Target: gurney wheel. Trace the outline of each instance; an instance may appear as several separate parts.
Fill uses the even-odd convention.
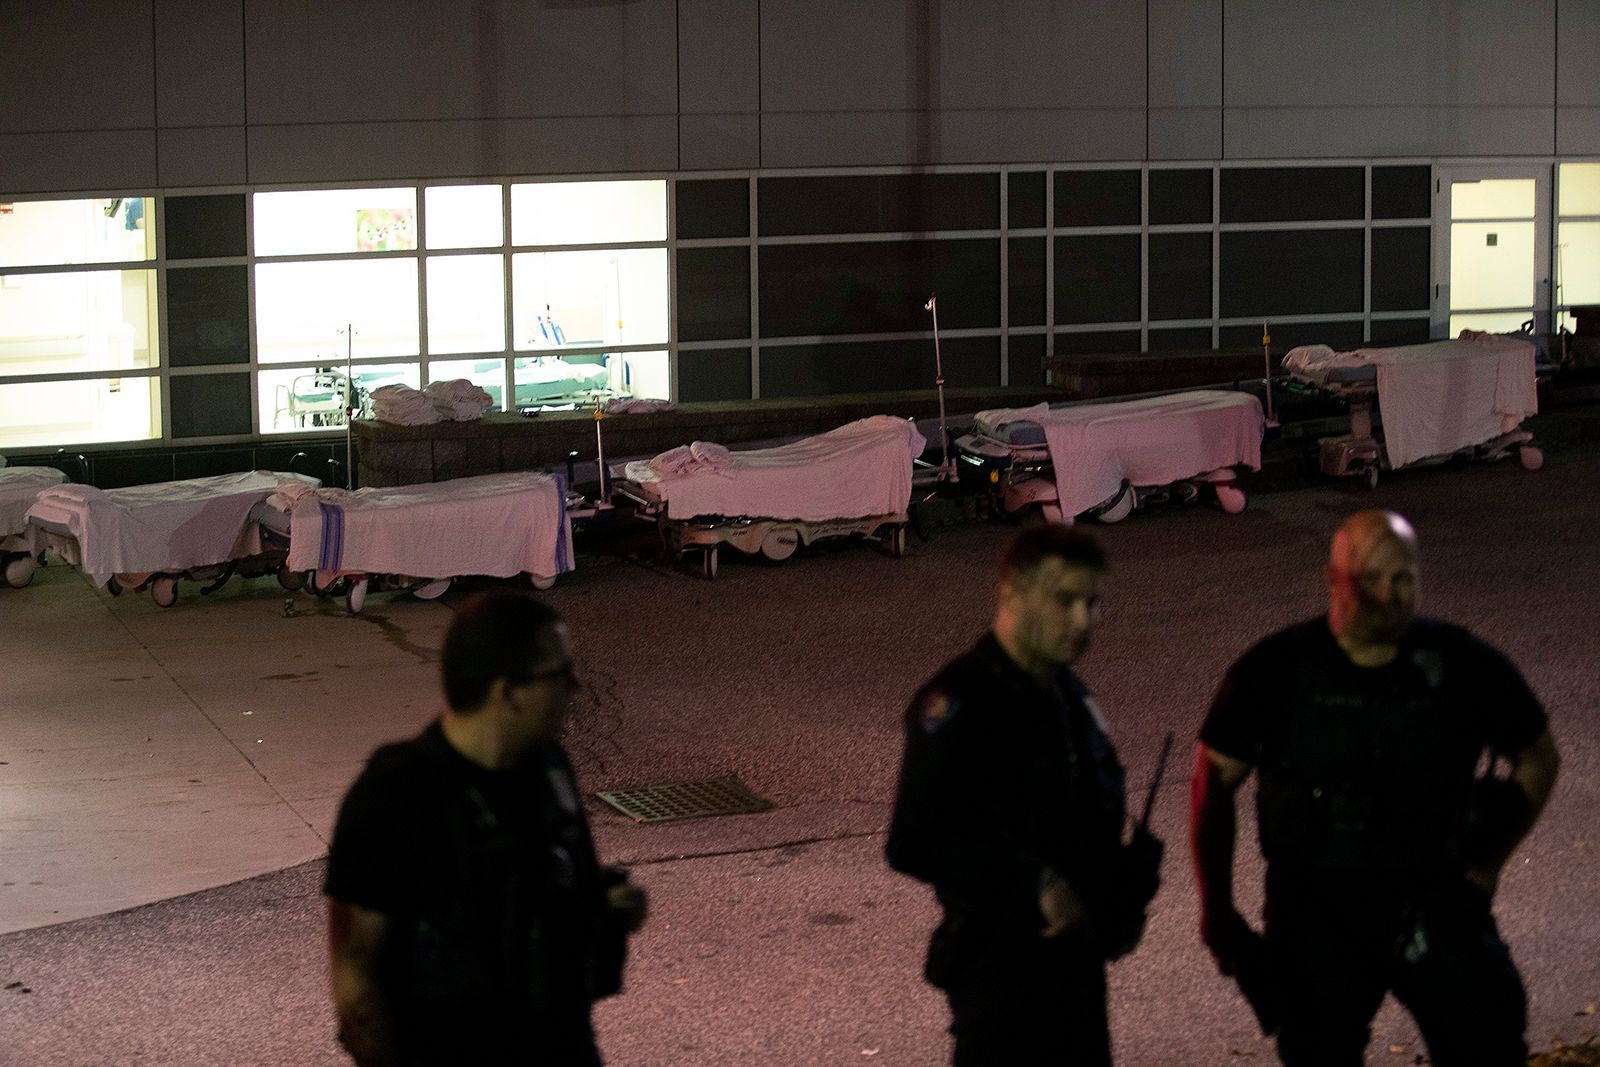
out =
[[[544,576],[530,573],[529,577],[531,585],[535,590],[544,591],[553,587],[556,581],[555,576]]]
[[[1223,511],[1228,514],[1233,515],[1242,513],[1246,506],[1246,495],[1244,491],[1233,484],[1220,483],[1215,486],[1216,496]]]
[[[295,592],[305,587],[307,579],[306,571],[293,571],[286,568],[282,568],[277,571],[276,576],[278,582],[283,589],[290,592]]]
[[[1377,466],[1374,465],[1367,468],[1364,474],[1365,481],[1369,490],[1375,490],[1379,484],[1380,476],[1380,472]]]
[[[1110,524],[1122,521],[1133,511],[1136,500],[1136,493],[1132,486],[1125,484],[1119,496],[1108,506],[1103,509],[1096,517],[1102,523]]]
[[[114,576],[107,579],[105,587],[110,596],[116,597],[121,595],[123,591],[123,586]]]
[[[156,605],[162,608],[170,608],[177,602],[178,596],[177,578],[166,575],[160,575],[153,579],[150,588],[151,598]]]
[[[718,569],[719,545],[710,545],[701,554],[701,575],[708,580],[715,579]]]
[[[351,580],[345,595],[346,610],[352,615],[359,614],[363,607],[368,589],[369,581],[365,578]]]
[[[442,595],[451,585],[451,579],[445,578],[426,583],[412,590],[414,596],[423,600],[433,600]]]
[[[32,581],[36,567],[35,558],[30,555],[24,554],[15,556],[6,561],[4,568],[4,580],[10,587],[19,589],[25,587]]]
[[[1518,457],[1520,465],[1527,471],[1537,471],[1542,468],[1544,458],[1542,450],[1534,446],[1524,445],[1518,449]]]
[[[797,532],[793,529],[779,526],[775,526],[768,531],[762,541],[759,551],[764,558],[774,563],[781,562],[791,557],[798,547],[799,537]]]
[[[906,552],[907,544],[907,533],[905,524],[897,524],[892,527],[888,540],[889,551],[892,557],[896,559],[903,558]]]

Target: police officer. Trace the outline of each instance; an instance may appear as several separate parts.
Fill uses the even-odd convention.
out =
[[[1098,620],[1105,555],[1090,535],[1063,525],[1047,525],[1021,533],[1004,557],[994,627],[915,695],[906,717],[907,742],[886,852],[890,866],[933,886],[945,913],[929,948],[925,977],[946,992],[951,1006],[955,1064],[1110,1064],[1104,962],[1132,950],[1143,930],[1144,907],[1155,892],[1161,845],[1145,834],[1137,847],[1123,845],[1124,775],[1093,697],[1069,668],[1084,652]]]
[[[1335,534],[1326,573],[1330,612],[1266,638],[1243,656],[1227,674],[1202,730],[1192,785],[1191,837],[1202,902],[1202,935],[1223,973],[1237,976],[1269,1030],[1277,1024],[1279,1055],[1287,1065],[1359,1066],[1380,1001],[1390,990],[1413,1015],[1437,1065],[1511,1066],[1526,1063],[1524,989],[1489,910],[1501,867],[1535,820],[1554,783],[1559,761],[1543,710],[1516,669],[1503,655],[1457,626],[1415,617],[1419,578],[1417,537],[1409,524],[1395,513],[1373,510],[1354,514]],[[1266,869],[1265,942],[1237,912],[1232,896],[1236,790],[1253,768],[1259,773],[1258,822]],[[1475,776],[1486,751],[1508,766],[1503,773]]]

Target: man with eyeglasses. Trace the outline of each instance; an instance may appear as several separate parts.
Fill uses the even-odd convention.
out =
[[[1520,978],[1490,910],[1502,866],[1536,820],[1555,782],[1559,761],[1543,709],[1510,660],[1460,627],[1416,616],[1419,580],[1418,538],[1408,522],[1393,512],[1369,510],[1350,516],[1333,538],[1326,574],[1329,614],[1269,636],[1244,655],[1226,675],[1201,732],[1192,783],[1191,838],[1201,898],[1201,932],[1223,975],[1236,976],[1287,1066],[1355,1067],[1363,1062],[1372,1018],[1389,991],[1411,1012],[1436,1064],[1510,1067],[1526,1063],[1526,998]],[[1253,769],[1259,774],[1258,830],[1266,867],[1265,933],[1257,934],[1235,908],[1232,891],[1236,790]]]
[[[445,638],[441,670],[447,708],[420,736],[378,749],[343,800],[330,849],[326,879],[333,992],[343,1046],[362,1067],[443,1063],[600,1065],[590,1021],[592,1001],[619,991],[628,935],[644,921],[646,896],[619,871],[598,865],[574,777],[558,738],[578,686],[565,629],[554,611],[527,593],[499,590],[464,600]]]

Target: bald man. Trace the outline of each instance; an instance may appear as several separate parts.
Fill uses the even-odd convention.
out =
[[[1501,868],[1538,816],[1553,786],[1559,762],[1545,713],[1510,660],[1460,627],[1416,616],[1420,577],[1417,535],[1399,514],[1374,510],[1354,514],[1335,534],[1326,573],[1329,613],[1268,637],[1242,656],[1223,681],[1203,727],[1191,785],[1191,842],[1201,897],[1201,934],[1223,974],[1237,976],[1268,1031],[1277,1028],[1279,1056],[1289,1067],[1356,1067],[1363,1063],[1372,1017],[1389,991],[1414,1015],[1435,1065],[1513,1066],[1526,1063],[1526,997],[1518,974],[1490,910]],[[1259,775],[1258,827],[1266,868],[1265,932],[1256,934],[1234,906],[1232,889],[1237,789],[1254,769]]]

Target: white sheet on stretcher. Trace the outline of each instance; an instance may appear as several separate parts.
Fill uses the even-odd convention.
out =
[[[26,515],[41,490],[66,482],[66,475],[58,469],[46,467],[0,467],[0,539],[27,533]]]
[[[910,420],[883,415],[858,420],[824,433],[774,448],[732,452],[732,470],[697,470],[662,478],[645,462],[628,463],[624,475],[666,503],[668,519],[686,519],[698,516],[745,516],[810,522],[904,513],[910,501],[913,460],[927,444]]]
[[[1458,339],[1389,348],[1362,349],[1338,354],[1322,345],[1293,350],[1285,359],[1285,365],[1310,369],[1367,364],[1377,366],[1377,388],[1388,463],[1394,467],[1480,444],[1516,428],[1525,418],[1538,412],[1534,345],[1527,339],[1465,330]]]
[[[516,472],[394,487],[372,487],[355,490],[321,489],[299,494],[291,512],[291,539],[287,567],[292,570],[352,571],[424,578],[445,578],[469,575],[508,577],[524,572],[548,578],[573,569],[571,521],[566,511],[564,478],[539,473]]]
[[[1160,486],[1236,464],[1259,470],[1264,417],[1259,400],[1251,394],[1237,391],[1198,390],[1128,401],[1080,405],[1050,410],[1038,421],[1043,426],[1056,479],[1059,503],[1064,515],[1076,515],[1110,499],[1125,481],[1137,486]]]
[[[261,550],[257,525],[248,521],[251,509],[275,489],[280,479],[297,476],[273,472],[255,471],[108,490],[73,483],[44,489],[28,512],[28,517],[64,526],[78,543],[79,568],[99,586],[114,575],[183,571],[252,556]]]

